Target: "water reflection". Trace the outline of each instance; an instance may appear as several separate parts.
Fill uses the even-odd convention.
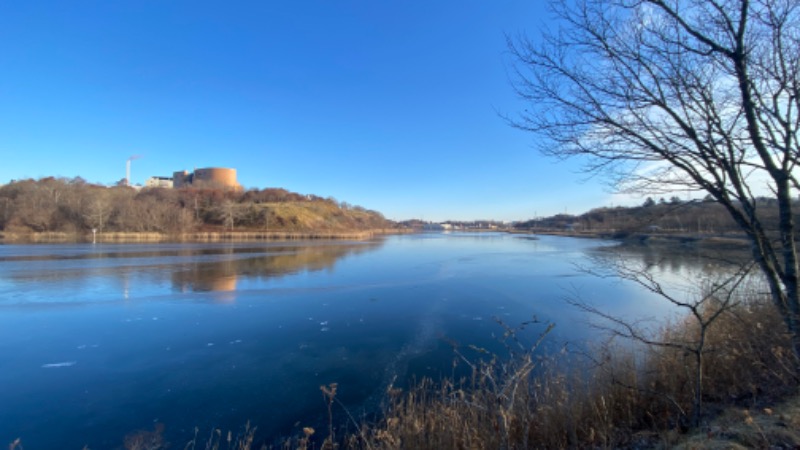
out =
[[[235,291],[240,278],[262,279],[279,277],[303,271],[313,272],[332,269],[338,260],[349,255],[377,249],[381,245],[380,241],[368,244],[340,245],[309,247],[288,247],[272,249],[268,254],[227,259],[221,261],[191,262],[181,265],[179,269],[172,272],[171,278],[174,288],[182,292]]]
[[[588,272],[614,277],[637,279],[647,285],[658,284],[667,294],[689,302],[695,302],[705,288],[714,285],[721,285],[744,275],[749,282],[757,282],[760,276],[760,272],[750,270],[752,258],[748,248],[735,246],[712,248],[687,245],[642,245],[622,244],[616,246],[597,249],[589,253],[592,269]]]
[[[664,245],[632,245],[624,244],[611,247],[600,248],[593,253],[601,262],[603,258],[613,258],[626,261],[631,264],[649,268],[660,273],[687,278],[695,278],[701,274],[711,276],[723,274],[736,269],[751,260],[751,254],[746,247],[733,247],[705,248],[689,245],[685,246],[679,245],[668,246]]]
[[[35,247],[5,246],[0,255],[0,298],[4,292],[19,293],[21,288],[26,289],[25,303],[56,303],[71,302],[77,304],[118,299],[128,300],[171,292],[186,293],[196,292],[226,294],[212,296],[214,301],[230,302],[236,299],[236,291],[245,283],[258,283],[302,272],[314,272],[330,270],[343,258],[376,250],[384,245],[383,239],[365,242],[315,242],[216,245],[180,244],[154,246],[150,245],[47,246]],[[1,304],[15,304],[10,294]]]

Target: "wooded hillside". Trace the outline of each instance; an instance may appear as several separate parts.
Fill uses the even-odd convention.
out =
[[[533,219],[515,224],[518,229],[563,230],[585,232],[626,234],[635,233],[678,233],[712,235],[729,234],[742,234],[741,228],[735,223],[722,205],[710,199],[686,201],[674,197],[669,200],[661,199],[657,201],[649,198],[640,206],[628,207],[608,207],[596,208],[580,215],[559,214],[554,216]],[[756,212],[767,228],[767,232],[776,233],[778,228],[778,214],[777,201],[773,198],[762,198],[758,200]]]
[[[172,189],[162,188],[146,188],[139,190],[125,186],[108,187],[89,183],[79,177],[70,179],[49,177],[36,180],[31,179],[15,181],[0,187],[0,231],[17,233],[40,232],[82,233],[95,229],[99,232],[135,232],[184,233],[198,231],[348,231],[388,228],[392,225],[379,213],[328,198],[299,194],[276,188],[241,191],[218,189],[210,187]]]

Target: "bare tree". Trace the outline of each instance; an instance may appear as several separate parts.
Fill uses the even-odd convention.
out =
[[[233,232],[236,221],[239,219],[240,213],[238,204],[232,200],[226,198],[222,203],[219,208],[219,213],[222,219],[224,226],[231,231]]]
[[[687,368],[692,389],[691,417],[688,416],[673,398],[667,399],[677,407],[682,416],[690,420],[691,426],[697,426],[703,414],[703,391],[706,355],[710,331],[712,327],[723,314],[728,314],[738,303],[735,294],[739,286],[746,281],[753,264],[738,265],[735,270],[733,264],[729,269],[729,273],[710,280],[698,290],[699,295],[683,292],[678,288],[668,289],[653,276],[652,269],[659,264],[634,264],[627,262],[622,258],[600,258],[598,266],[604,270],[582,269],[587,273],[602,277],[617,278],[631,282],[660,297],[675,307],[677,311],[686,314],[685,333],[655,335],[637,323],[621,319],[579,299],[569,299],[568,302],[602,320],[593,324],[615,336],[652,347],[677,350],[691,357],[692,363]],[[643,389],[639,386],[625,386],[632,389]],[[658,395],[665,394],[660,392],[652,392]]]
[[[800,118],[800,2],[792,0],[553,0],[553,10],[560,21],[558,29],[543,33],[540,40],[510,37],[507,42],[515,60],[515,88],[529,108],[509,120],[516,127],[542,136],[542,152],[560,158],[585,157],[590,171],[607,174],[619,190],[661,193],[689,190],[705,191],[721,204],[751,242],[753,257],[768,282],[771,296],[791,335],[796,356],[800,356],[800,293],[798,289],[798,262],[792,196],[800,187],[795,169],[799,156],[798,133]],[[778,226],[770,227],[759,217],[760,198],[767,195],[778,204]]]
[[[265,206],[260,209],[260,217],[263,223],[263,230],[267,231],[268,229],[269,231],[270,221],[270,217],[272,213],[270,208]]]
[[[29,228],[34,231],[52,231],[53,214],[56,209],[48,192],[38,186],[34,185],[28,195],[23,198],[19,205],[17,213],[19,221]]]
[[[109,219],[113,211],[112,205],[104,191],[96,195],[87,206],[84,216],[86,223],[91,227],[102,233],[108,224]]]

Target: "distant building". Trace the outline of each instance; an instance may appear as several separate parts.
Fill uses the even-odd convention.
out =
[[[193,174],[185,170],[183,171],[177,171],[173,173],[173,188],[180,188],[190,186],[192,182]]]
[[[581,223],[577,222],[572,223],[567,224],[563,227],[568,231],[580,231],[583,227]]]
[[[179,188],[193,186],[217,187],[233,189],[242,189],[238,183],[236,177],[236,169],[228,168],[203,168],[201,169],[196,169],[192,172],[185,171],[178,171],[173,173],[173,188]]]
[[[436,223],[427,223],[423,225],[423,230],[426,231],[444,231],[445,229],[442,224]]]
[[[152,187],[163,188],[173,188],[173,178],[167,177],[157,176],[153,176],[147,179],[145,183],[145,187],[154,188]]]

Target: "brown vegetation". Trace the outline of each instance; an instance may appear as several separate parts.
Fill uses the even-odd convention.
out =
[[[563,231],[581,233],[602,234],[617,237],[624,237],[644,233],[652,235],[676,235],[700,237],[723,236],[744,237],[743,231],[733,220],[723,206],[711,199],[688,201],[673,197],[668,200],[661,198],[657,201],[649,198],[640,206],[624,207],[600,207],[578,215],[561,214],[533,219],[515,224],[516,229],[544,232]],[[774,236],[778,234],[778,210],[774,199],[763,198],[758,213],[766,232]]]
[[[149,188],[138,190],[124,186],[107,187],[88,183],[79,178],[62,179],[50,178],[14,181],[0,188],[0,230],[7,239],[26,237],[46,241],[90,234],[94,228],[103,240],[162,240],[166,236],[196,234],[201,239],[228,239],[230,232],[250,232],[252,239],[267,239],[297,236],[332,236],[344,232],[350,233],[391,228],[391,224],[380,213],[330,199],[292,193],[282,189],[270,189],[242,191],[192,187],[177,189]]]

